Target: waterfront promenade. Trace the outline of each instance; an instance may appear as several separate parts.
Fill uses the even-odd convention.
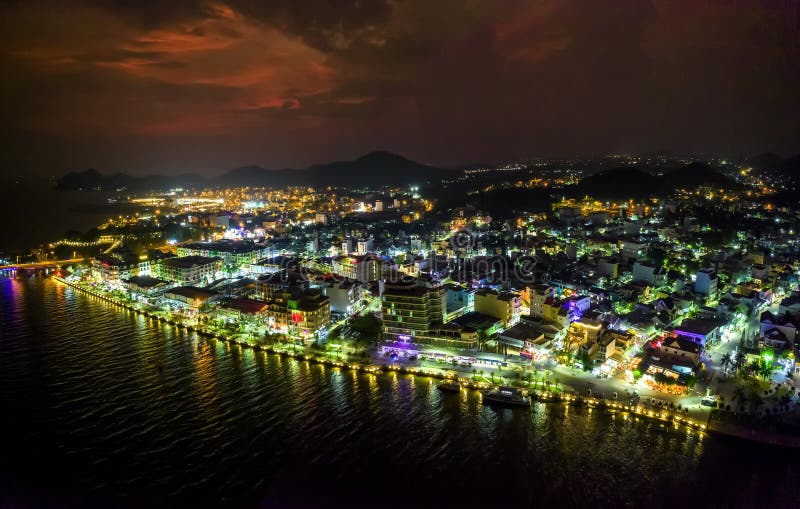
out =
[[[98,299],[104,302],[195,333],[204,337],[295,359],[348,370],[353,370],[372,374],[391,373],[428,377],[443,380],[456,380],[461,383],[463,390],[473,390],[482,391],[508,382],[504,377],[493,377],[495,383],[466,376],[461,372],[441,366],[408,366],[394,362],[383,362],[379,359],[371,358],[341,358],[341,354],[333,355],[318,352],[306,347],[291,343],[266,345],[240,334],[226,334],[195,321],[191,323],[176,317],[168,317],[133,303],[124,301],[107,292],[55,276],[53,279],[81,293]],[[668,408],[658,408],[645,404],[630,404],[623,401],[614,401],[576,393],[574,390],[559,390],[542,386],[534,382],[522,387],[537,401],[580,405],[607,411],[613,413],[624,412],[636,417],[672,423],[675,427],[682,426],[699,431],[707,430],[707,423]]]

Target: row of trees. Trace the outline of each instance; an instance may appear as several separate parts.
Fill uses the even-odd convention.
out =
[[[533,383],[535,387],[541,387],[549,390],[552,386],[558,387],[558,382],[550,380],[550,371],[545,371],[537,379],[537,372],[524,370],[513,370],[513,377],[517,382],[529,385]],[[502,382],[502,372],[503,370],[501,366],[497,366],[497,371],[489,374],[491,381],[495,383],[495,374]],[[486,371],[473,368],[472,373],[474,378],[479,376],[483,378]]]
[[[771,361],[764,359],[772,357],[769,355],[765,355],[754,361],[748,363],[745,353],[740,350],[735,356],[728,353],[724,354],[721,360],[721,363],[726,372],[730,369],[735,373],[750,378],[759,378],[765,381],[769,379],[775,369]]]

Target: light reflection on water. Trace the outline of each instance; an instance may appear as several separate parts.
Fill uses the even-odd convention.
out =
[[[407,375],[362,373],[269,354],[209,339],[100,302],[49,281],[0,281],[0,381],[3,416],[10,416],[8,453],[2,455],[3,475],[0,491],[27,502],[41,492],[103,506],[133,499],[134,506],[189,502],[264,505],[272,507],[330,507],[334,502],[395,507],[442,507],[442,500],[464,506],[493,505],[509,500],[542,506],[685,506],[687,493],[697,501],[712,492],[711,505],[791,507],[797,499],[799,463],[792,454],[710,436],[621,413],[612,414],[563,404],[534,403],[530,411],[486,408],[475,391],[443,394],[431,378]],[[724,484],[737,490],[718,489]]]

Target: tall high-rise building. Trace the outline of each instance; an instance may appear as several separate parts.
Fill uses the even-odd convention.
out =
[[[407,284],[399,283],[386,284],[383,294],[383,302],[382,306],[385,334],[388,339],[408,340],[414,337],[425,337],[433,333],[443,322],[446,310],[445,290],[441,287],[429,287],[418,285],[412,282]]]

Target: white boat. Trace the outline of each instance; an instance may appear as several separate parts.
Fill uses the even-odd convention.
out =
[[[524,394],[518,389],[511,387],[502,386],[495,390],[487,391],[483,392],[483,400],[484,404],[493,404],[509,406],[519,406],[530,407],[531,403],[530,397]]]

